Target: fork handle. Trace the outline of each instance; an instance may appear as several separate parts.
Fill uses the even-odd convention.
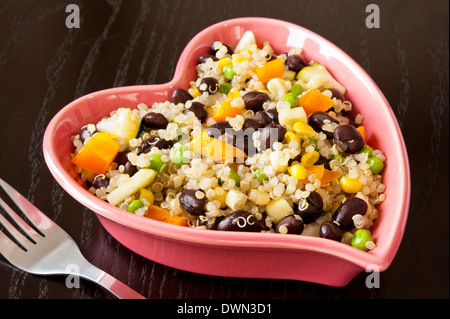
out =
[[[100,285],[106,289],[117,297],[121,299],[146,299],[146,298],[125,284],[109,274],[86,261],[86,264],[80,270],[79,275],[84,278]]]

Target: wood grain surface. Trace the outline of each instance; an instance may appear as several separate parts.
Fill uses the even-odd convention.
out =
[[[449,75],[449,4],[447,0],[364,1],[356,0],[237,1],[169,0],[0,0],[0,177],[14,186],[72,236],[87,259],[151,299],[254,299],[398,299],[443,299],[449,296],[448,176]],[[337,288],[290,280],[270,280],[214,277],[177,270],[148,260],[128,250],[108,234],[99,223],[94,213],[86,209],[64,192],[51,176],[44,162],[42,151],[42,139],[47,123],[64,106],[73,100],[90,92],[118,86],[169,82],[173,75],[177,61],[184,47],[193,36],[206,27],[222,20],[244,16],[257,16],[281,19],[306,27],[335,43],[357,61],[372,77],[388,99],[401,126],[409,154],[412,184],[411,205],[405,234],[397,255],[390,267],[380,275],[380,287],[368,289],[365,284],[366,273],[359,275],[345,287]],[[0,299],[84,299],[113,297],[93,284],[83,281],[80,289],[67,289],[64,277],[38,277],[15,269],[0,255]],[[365,24],[367,3],[376,3],[380,9],[380,28],[368,29]],[[74,3],[80,7],[80,28],[68,29],[65,24],[67,5]]]

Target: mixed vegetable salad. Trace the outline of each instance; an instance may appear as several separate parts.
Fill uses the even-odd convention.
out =
[[[275,52],[267,41],[258,47],[254,34],[247,30],[234,48],[219,41],[213,42],[209,53],[200,57],[196,69],[198,77],[189,87],[175,89],[169,101],[156,102],[150,107],[142,103],[131,108],[122,106],[98,122],[86,125],[72,138],[74,149],[72,161],[77,171],[92,193],[111,204],[133,214],[181,226],[220,231],[240,231],[278,233],[315,236],[343,242],[365,251],[373,249],[377,246],[370,230],[378,214],[377,205],[385,199],[381,173],[385,164],[385,157],[381,151],[372,148],[368,144],[362,115],[351,116],[352,104],[345,98],[346,90],[319,61],[304,61],[301,49],[291,49],[286,52]]]

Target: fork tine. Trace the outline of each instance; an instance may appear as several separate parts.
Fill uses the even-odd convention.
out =
[[[39,235],[36,231],[14,212],[14,210],[0,198],[0,205],[17,225],[31,238],[37,236],[35,235]]]
[[[21,246],[25,248],[28,246],[29,240],[12,225],[4,216],[0,214],[0,225],[4,225],[3,226],[10,234]],[[2,201],[1,198],[0,201]]]
[[[0,178],[0,185],[3,189],[9,196],[12,200],[21,210],[24,214],[37,229],[41,230],[45,230],[56,226],[56,224],[29,201],[12,187]]]
[[[23,251],[19,246],[15,244],[12,240],[1,231],[0,232],[0,254],[3,255],[5,259],[6,259],[13,264],[14,264],[13,256],[18,250],[19,248],[22,252]]]

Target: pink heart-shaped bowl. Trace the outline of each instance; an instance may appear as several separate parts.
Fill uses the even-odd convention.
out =
[[[55,115],[46,129],[43,144],[44,156],[49,169],[57,181],[73,198],[96,213],[103,226],[120,242],[133,251],[156,262],[186,271],[219,276],[258,278],[293,279],[335,286],[343,286],[364,270],[383,271],[390,265],[397,251],[403,235],[408,214],[410,194],[410,179],[407,153],[401,132],[391,107],[375,83],[359,65],[338,47],[316,34],[299,26],[282,21],[264,18],[239,18],[218,23],[205,29],[193,38],[182,53],[176,68],[173,80],[165,84],[132,86],[108,89],[86,95],[72,102]],[[253,31],[260,47],[267,40],[278,53],[285,52],[292,48],[302,48],[305,60],[321,62],[347,89],[347,97],[364,117],[368,142],[372,146],[383,151],[387,158],[383,177],[386,199],[379,207],[379,215],[373,227],[373,235],[378,247],[369,252],[364,252],[350,246],[330,240],[307,236],[257,233],[210,231],[172,225],[134,215],[114,207],[92,195],[77,181],[78,177],[74,170],[70,155],[73,149],[70,137],[79,133],[82,126],[91,123],[95,123],[115,109],[122,107],[135,108],[140,103],[152,104],[170,99],[171,92],[177,88],[189,88],[189,82],[197,77],[195,69],[199,55],[207,54],[212,43],[217,40],[234,47],[247,29]]]

